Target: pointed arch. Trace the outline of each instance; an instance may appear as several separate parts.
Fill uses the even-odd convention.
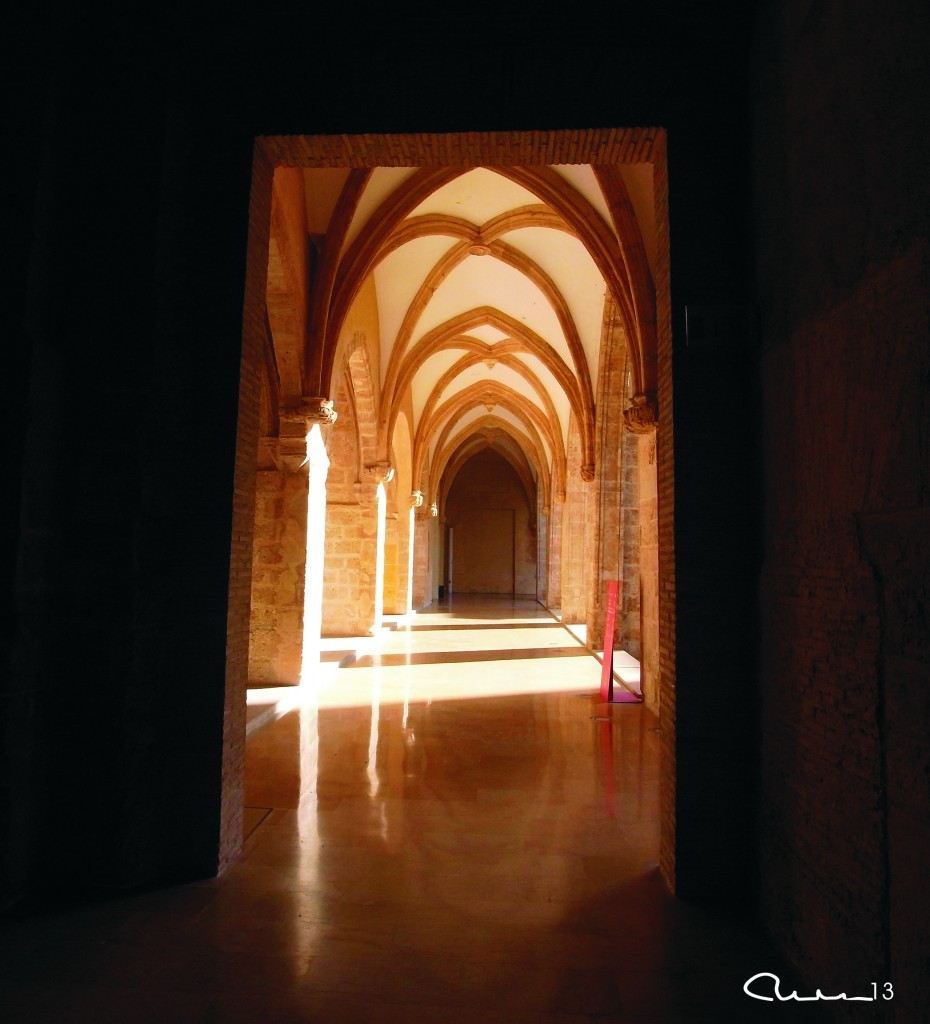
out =
[[[534,442],[532,447],[540,453],[540,461],[552,464],[552,476],[564,481],[565,465],[565,451],[561,432],[553,430],[552,425],[537,407],[516,392],[497,383],[479,382],[460,392],[434,410],[429,419],[422,419],[417,429],[414,446],[414,479],[419,480],[431,443],[436,439],[436,451],[442,446],[456,419],[472,409],[482,405],[497,405],[513,414],[529,428]],[[546,456],[546,447],[550,455]]]
[[[529,471],[529,463],[522,448],[518,444],[518,449],[523,458],[518,459],[512,449],[497,442],[495,435],[499,432],[487,429],[477,434],[473,434],[454,449],[444,463],[438,483],[431,493],[435,493],[442,514],[448,493],[460,469],[476,454],[486,449],[494,451],[507,461],[520,481],[531,515],[531,519],[535,521],[535,511],[537,503],[537,482]]]

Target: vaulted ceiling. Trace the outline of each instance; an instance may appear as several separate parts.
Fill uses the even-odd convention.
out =
[[[632,341],[634,391],[653,391],[647,334],[654,331],[655,234],[652,165],[646,162],[611,166],[467,167],[277,168],[269,264],[268,307],[282,393],[327,395],[332,390],[341,335],[356,303],[374,296],[379,337],[375,392],[379,393],[378,456],[390,462],[392,437],[399,413],[412,420],[414,482],[427,483],[434,495],[471,454],[490,444],[526,479],[563,491],[570,420],[578,426],[583,464],[593,465],[596,399],[606,308],[622,320]],[[301,267],[301,231],[313,241]],[[300,296],[300,279],[313,281],[311,289]]]

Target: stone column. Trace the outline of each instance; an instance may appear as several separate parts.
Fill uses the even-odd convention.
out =
[[[562,597],[562,576],[561,572],[562,556],[562,525],[564,506],[566,496],[564,492],[558,492],[553,495],[553,503],[550,507],[550,511],[548,527],[548,550],[547,607],[556,610],[561,609]]]
[[[430,527],[432,519],[428,508],[424,506],[423,492],[415,491],[412,496],[412,502],[415,511],[414,524],[413,581],[412,603],[414,608],[422,607],[432,601],[430,583]]]
[[[369,476],[376,484],[376,516],[374,602],[371,632],[377,636],[383,625],[384,599],[386,521],[386,498],[385,485],[394,477],[394,468],[387,462],[380,462],[365,466]]]
[[[537,528],[536,532],[537,554],[537,579],[536,598],[544,605],[548,605],[548,532],[550,512],[550,506],[541,506],[537,512]]]
[[[298,407],[281,411],[279,437],[263,439],[261,464],[257,475],[250,631],[249,678],[252,683],[298,684],[301,680],[304,651],[306,609],[308,548],[308,502],[311,498],[311,482],[315,491],[321,488],[325,498],[325,479],[328,462],[316,449],[323,446],[309,444],[314,423],[320,423],[320,406],[307,402]],[[322,421],[330,423],[335,416],[330,403]]]
[[[562,551],[562,581],[561,602],[562,622],[580,624],[587,622],[587,604],[593,584],[593,521],[596,510],[592,508],[593,467],[579,467],[580,440],[577,429],[573,425],[569,433],[567,494],[563,510]]]

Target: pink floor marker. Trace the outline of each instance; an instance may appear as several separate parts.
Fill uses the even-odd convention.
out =
[[[642,696],[622,687],[615,687],[613,673],[613,640],[619,595],[619,581],[608,581],[606,587],[606,601],[604,635],[604,646],[600,692],[601,700],[610,703],[641,703]]]
[[[601,699],[607,702],[613,701],[613,640],[618,600],[619,582],[614,579],[606,583],[606,602],[604,632],[604,646],[600,692]]]

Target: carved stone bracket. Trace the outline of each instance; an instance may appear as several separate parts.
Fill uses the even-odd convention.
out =
[[[586,482],[592,482],[595,478],[595,467],[593,463],[582,464],[580,472],[582,480]]]
[[[278,436],[260,436],[258,444],[258,449],[257,468],[260,470],[270,470],[272,466],[278,469],[276,461],[278,446]]]
[[[321,397],[303,397],[298,405],[282,408],[279,412],[280,436],[276,439],[269,439],[269,450],[274,463],[280,470],[290,472],[300,472],[305,470],[307,462],[307,436],[312,426],[317,424],[323,427],[332,425],[337,417],[332,401]]]
[[[305,436],[313,425],[328,426],[336,422],[337,416],[332,400],[319,397],[303,397],[299,404],[281,409],[279,413],[282,434],[297,436]]]
[[[321,396],[308,397],[304,396],[300,407],[309,425],[318,424],[322,426],[328,426],[335,423],[338,415],[334,408],[334,401]]]
[[[560,491],[554,493],[555,500],[557,504],[564,504],[566,500],[566,494],[564,491]]]
[[[416,490],[411,493],[410,498],[410,507],[414,509],[418,509],[422,507],[424,502],[424,496],[422,491]]]
[[[657,424],[657,405],[654,398],[643,394],[634,395],[632,406],[624,412],[624,424],[626,429],[635,434],[647,434],[655,431]]]
[[[294,435],[296,436],[283,436],[276,439],[269,439],[268,450],[275,465],[280,471],[294,474],[307,472],[308,458],[306,436]]]
[[[377,484],[385,484],[389,482],[393,479],[395,472],[394,468],[388,461],[382,461],[365,465],[365,469],[367,473],[373,480]]]
[[[429,507],[429,515],[434,518],[438,517],[439,513],[438,503],[434,501]]]

